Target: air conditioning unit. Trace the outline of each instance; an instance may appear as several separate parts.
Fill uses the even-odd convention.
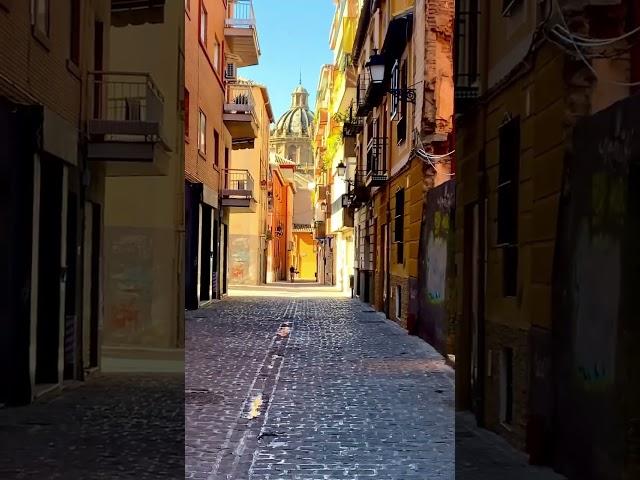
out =
[[[235,81],[237,78],[237,69],[235,64],[233,63],[227,63],[225,71],[225,79]]]

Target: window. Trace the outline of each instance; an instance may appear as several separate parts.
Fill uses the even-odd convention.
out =
[[[395,290],[395,302],[396,318],[401,320],[402,316],[402,289],[400,285],[396,285]]]
[[[400,75],[399,64],[397,60],[392,68],[391,77],[392,103],[391,110],[391,119],[394,120],[398,114],[400,105],[400,96],[398,95],[398,91],[400,88]]]
[[[80,60],[80,45],[81,13],[80,15],[81,4],[81,0],[71,0],[71,10],[70,14],[71,18],[70,42],[70,46],[69,59],[77,66],[79,66]]]
[[[498,187],[497,244],[503,248],[503,296],[515,296],[517,292],[517,276],[518,252],[517,248],[518,226],[519,169],[520,155],[520,118],[508,120],[499,130],[499,162]]]
[[[184,92],[183,108],[184,122],[184,133],[185,137],[189,138],[189,103],[190,99],[189,92],[185,87]]]
[[[396,263],[401,264],[404,260],[404,200],[404,189],[399,189],[395,195],[395,207],[394,242],[396,243],[397,253]]]
[[[511,424],[513,420],[513,350],[510,348],[505,348],[501,350],[500,373],[500,419],[502,423]]]
[[[202,45],[206,50],[207,42],[207,38],[208,16],[207,11],[204,5],[204,1],[201,0],[200,7],[200,26],[199,24],[200,32],[199,37]]]
[[[456,50],[454,71],[455,79],[455,91],[456,99],[467,101],[477,97],[478,93],[478,81],[479,77],[478,70],[479,47],[480,43],[479,38],[479,0],[459,0],[456,4],[456,41],[455,50]]]
[[[206,116],[202,110],[200,110],[199,115],[199,126],[198,147],[199,151],[206,154]]]
[[[217,166],[219,165],[219,158],[220,144],[219,133],[214,128],[214,165]]]
[[[212,58],[214,69],[219,72],[220,66],[220,44],[217,39],[218,38],[214,38],[213,45],[213,60]]]
[[[401,98],[398,102],[399,106],[399,118],[396,127],[397,141],[398,145],[405,142],[407,133],[407,102],[405,98]],[[408,75],[407,62],[406,60],[402,62],[402,66],[400,70],[400,87],[401,91],[406,91],[408,87]]]
[[[37,31],[47,37],[50,35],[50,0],[32,0],[32,24]]]

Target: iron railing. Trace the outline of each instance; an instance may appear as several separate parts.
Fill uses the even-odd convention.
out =
[[[153,122],[162,125],[164,100],[160,90],[154,82],[149,73],[93,71],[89,73],[90,82],[91,112],[90,119],[126,122]]]
[[[355,115],[359,117],[365,117],[369,113],[370,109],[367,100],[367,91],[369,87],[370,80],[368,74],[362,73],[357,77],[356,88],[356,100],[355,107],[356,105]]]
[[[478,0],[459,0],[456,5],[456,33],[454,73],[455,81],[455,95],[456,99],[471,99],[477,97],[479,92],[479,32],[478,23],[479,15]]]
[[[254,189],[254,180],[251,174],[248,170],[236,169],[223,169],[223,196],[230,197],[237,197],[252,198]]]
[[[386,158],[386,137],[374,137],[369,140],[367,147],[367,176],[372,175],[379,175],[387,173]]]
[[[236,28],[255,28],[256,24],[256,18],[252,0],[228,0],[227,7],[227,11],[226,26]]]
[[[255,110],[255,103],[251,86],[249,85],[235,83],[227,84],[225,100],[225,109],[232,111],[234,113],[253,113]]]

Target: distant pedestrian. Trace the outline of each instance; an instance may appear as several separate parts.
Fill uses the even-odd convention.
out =
[[[295,272],[296,270],[294,266],[292,265],[289,270],[290,272],[290,280],[292,284],[294,281]]]

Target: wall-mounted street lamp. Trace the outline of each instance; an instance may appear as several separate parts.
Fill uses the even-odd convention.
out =
[[[343,161],[340,161],[338,165],[336,167],[336,172],[337,176],[342,177],[344,177],[346,173],[347,167],[344,163]]]
[[[384,79],[385,69],[385,60],[383,55],[377,53],[377,49],[374,49],[373,52],[365,66],[369,71],[371,82],[378,85],[383,83]]]
[[[322,212],[325,213],[327,212],[327,203],[324,201],[323,201],[320,206]]]
[[[371,82],[373,85],[382,86],[384,81],[386,65],[385,58],[382,54],[378,54],[375,48],[373,52],[365,66],[369,71]],[[401,101],[406,101],[415,104],[416,102],[416,91],[412,88],[396,88],[398,89],[390,88],[387,92],[400,98]]]

